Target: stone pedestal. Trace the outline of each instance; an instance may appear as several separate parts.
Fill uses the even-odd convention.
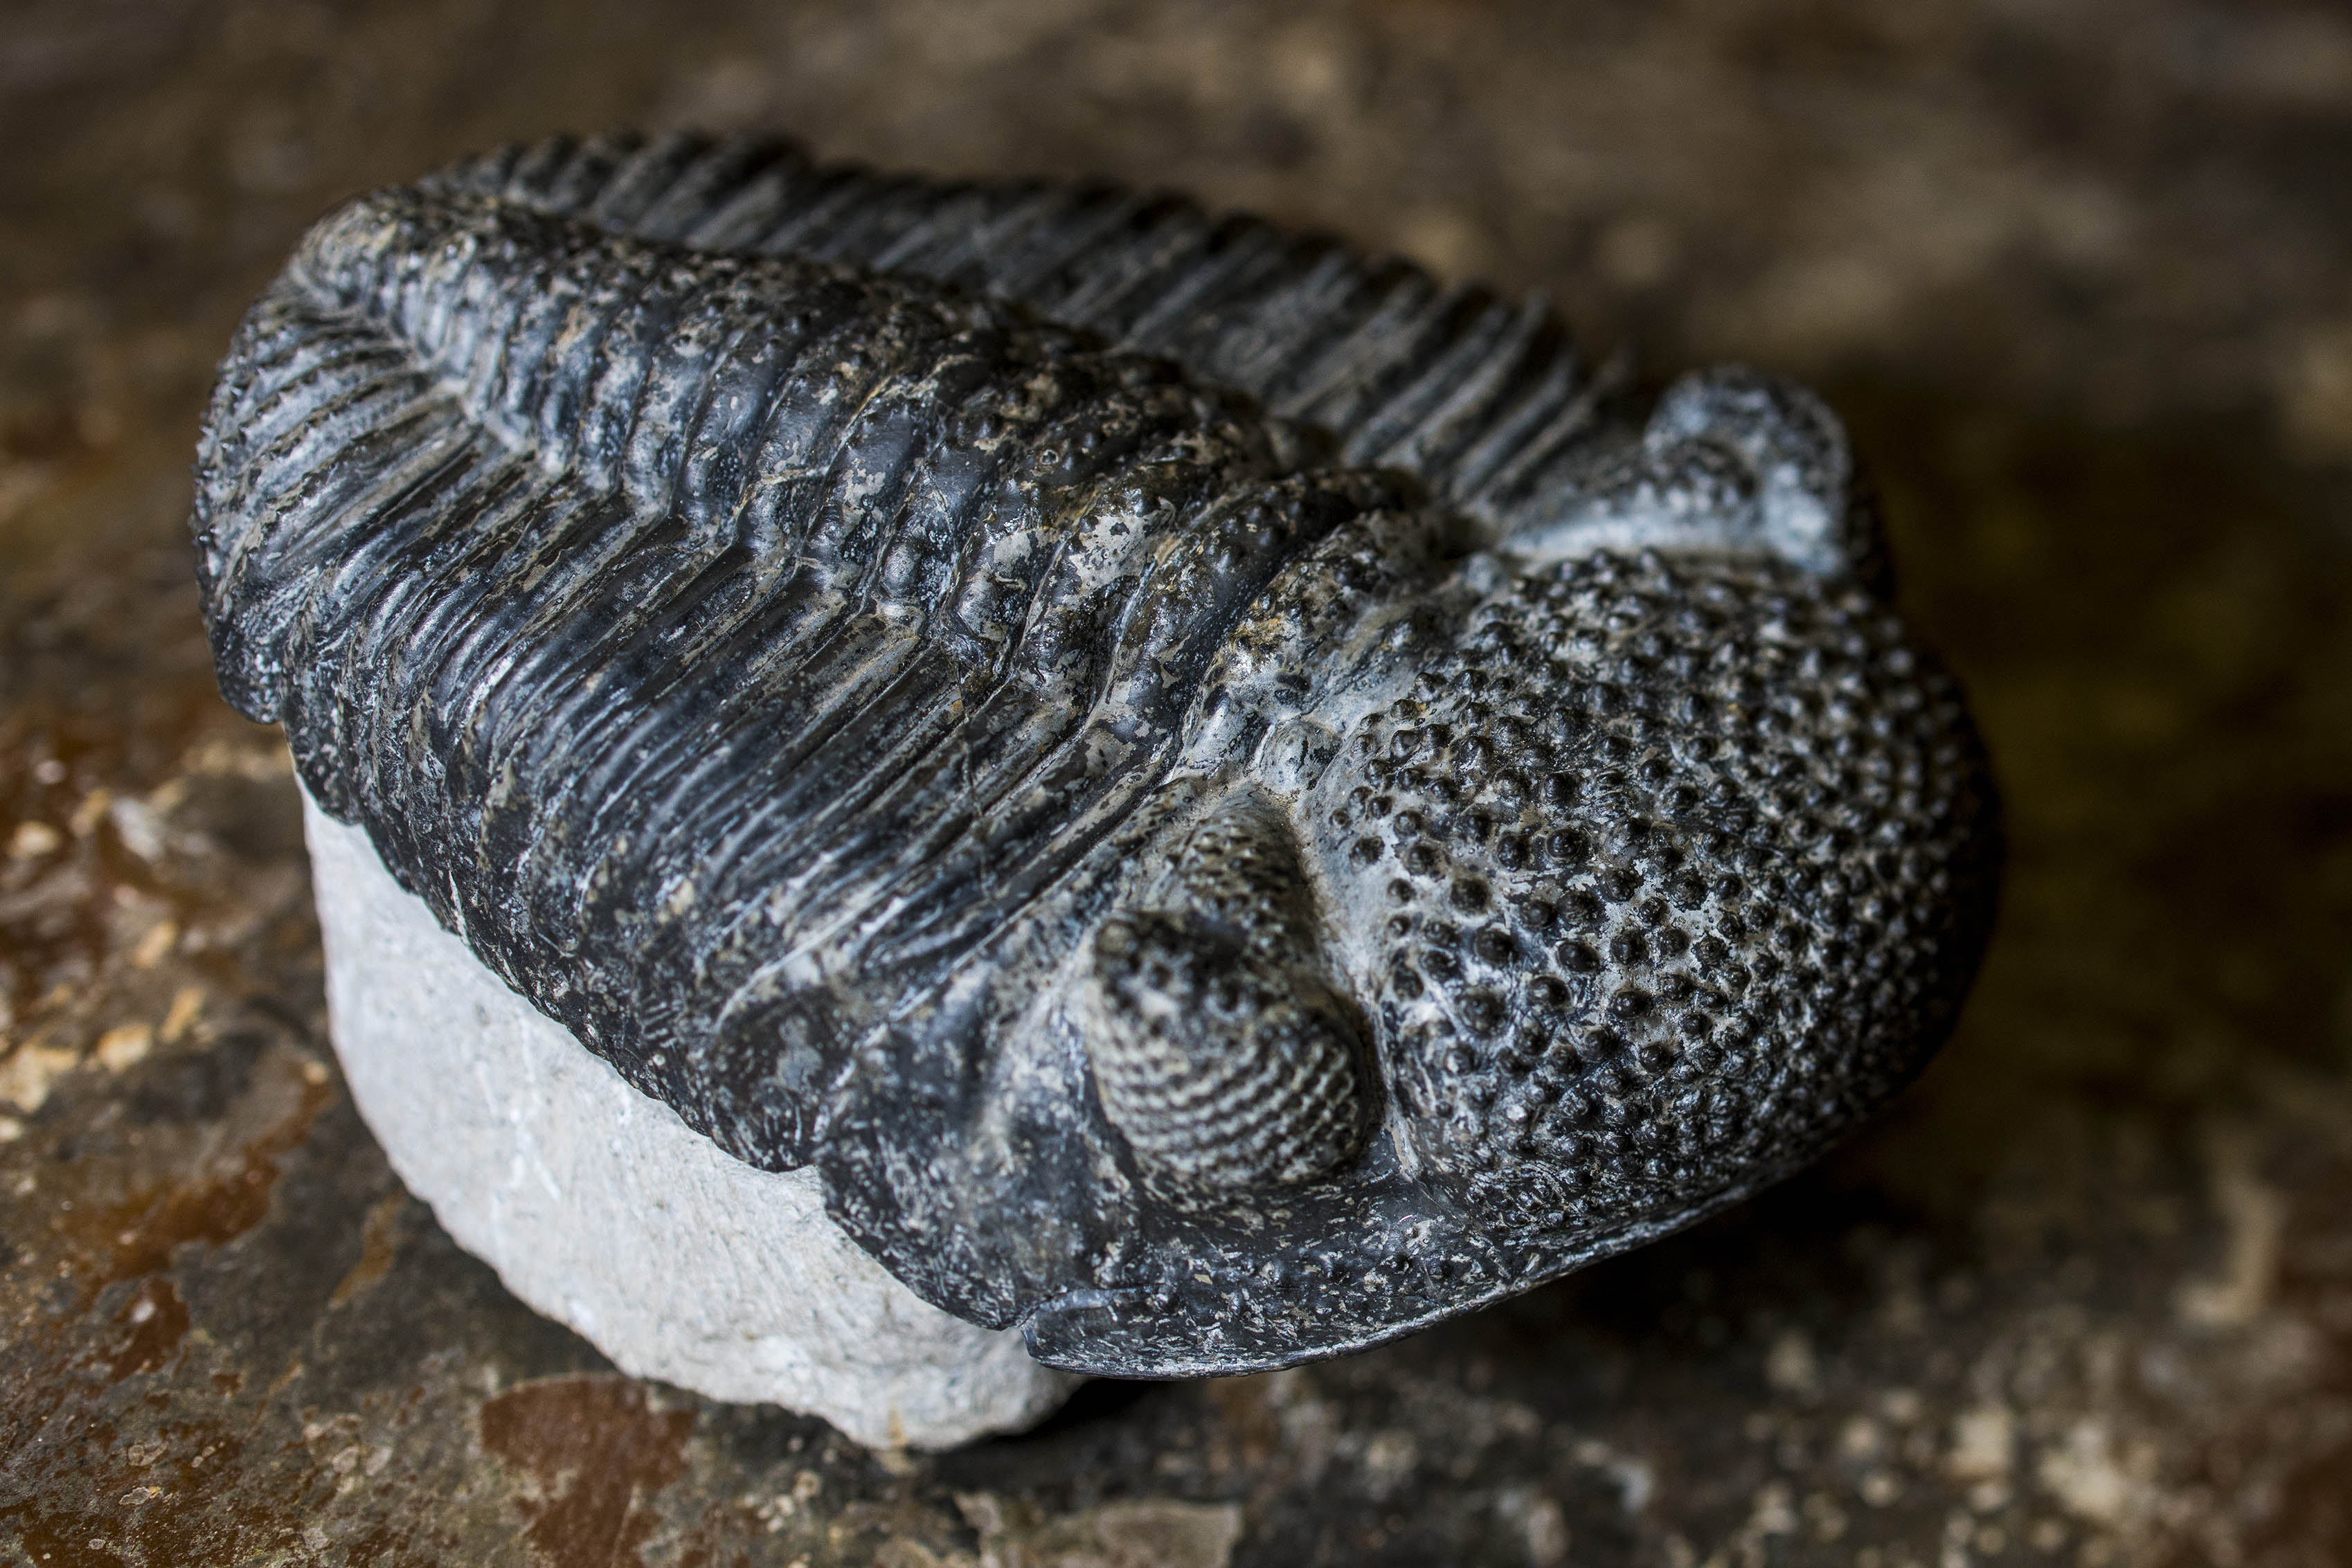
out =
[[[305,820],[327,959],[332,1037],[357,1107],[399,1175],[462,1246],[491,1265],[516,1296],[592,1341],[621,1368],[725,1400],[770,1402],[820,1416],[868,1447],[940,1448],[1031,1425],[1060,1404],[1076,1380],[1031,1361],[1016,1332],[976,1328],[920,1301],[848,1239],[826,1216],[814,1173],[759,1171],[724,1154],[509,988],[390,875],[362,830],[335,822],[305,797]]]

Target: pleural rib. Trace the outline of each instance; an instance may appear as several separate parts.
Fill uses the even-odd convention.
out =
[[[1557,314],[1538,294],[1513,302],[1483,287],[1445,287],[1411,263],[1369,256],[1333,238],[1289,234],[1252,216],[1215,216],[1187,199],[1103,186],[934,181],[814,162],[789,141],[677,133],[649,140],[625,133],[505,149],[445,171],[441,183],[579,218],[614,231],[717,251],[807,256],[935,280],[979,295],[1010,300],[1123,350],[1168,356],[1202,382],[1242,392],[1274,413],[1329,430],[1349,465],[1409,470],[1438,502],[1502,534],[1541,524],[1562,504],[1609,429],[1606,395]]]
[[[455,183],[363,198],[321,222],[246,323],[208,417],[196,517],[201,569],[224,689],[247,714],[285,723],[307,782],[331,813],[365,823],[394,871],[499,972],[632,1079],[741,1157],[773,1167],[804,1162],[824,1113],[824,1087],[889,998],[919,998],[1118,826],[1160,775],[1223,631],[1295,554],[1381,496],[1360,476],[1297,475],[1278,434],[1245,404],[991,302],[803,256],[711,254],[667,242],[715,220],[775,230],[777,214],[746,209],[740,185],[782,165],[743,148],[706,149],[685,165],[537,155],[478,167],[538,196],[527,204]],[[776,1072],[778,1005],[818,1016],[823,1071],[796,1083]]]

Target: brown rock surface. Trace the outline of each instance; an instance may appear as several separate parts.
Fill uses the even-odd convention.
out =
[[[330,6],[25,0],[0,30],[0,1551],[25,1563],[1075,1564],[2338,1563],[2352,1548],[2352,24],[2321,6],[1732,0],[1609,5],[918,0],[644,6],[456,0]],[[1560,297],[1598,349],[1639,337],[1645,371],[1740,355],[1824,382],[1885,488],[1910,609],[1968,677],[2007,789],[2015,852],[2003,929],[1958,1040],[1923,1083],[1832,1164],[1685,1236],[1387,1351],[1254,1380],[1093,1387],[1044,1432],[933,1459],[863,1453],[814,1422],[632,1383],[507,1297],[393,1181],[331,1071],[294,791],[282,748],[214,695],[181,529],[196,408],[236,313],[311,217],[336,197],[499,139],[624,122],[783,128],[829,153],[967,172],[1098,173],[1173,185]]]

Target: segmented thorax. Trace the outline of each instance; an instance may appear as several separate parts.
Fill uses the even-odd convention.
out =
[[[478,198],[397,193],[356,203],[320,227],[249,325],[213,414],[200,538],[226,685],[302,737],[304,774],[323,802],[369,821],[396,866],[512,978],[541,974],[551,1009],[739,1152],[768,1163],[805,1159],[815,1078],[779,1083],[764,1061],[780,997],[855,1018],[887,1012],[876,976],[919,989],[1068,864],[1150,780],[1221,627],[1362,485],[1289,476],[1288,434],[1147,360],[1103,354],[998,308],[797,259],[687,256]],[[697,1002],[684,1017],[641,1015],[651,977],[690,975]]]

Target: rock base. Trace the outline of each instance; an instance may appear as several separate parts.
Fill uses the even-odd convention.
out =
[[[336,822],[304,800],[334,1040],[354,1102],[397,1173],[463,1248],[489,1263],[517,1297],[585,1336],[624,1370],[725,1400],[771,1402],[819,1416],[868,1447],[940,1448],[1033,1425],[1062,1402],[1077,1380],[1031,1361],[1016,1332],[980,1329],[923,1302],[851,1242],[826,1216],[814,1172],[761,1172],[724,1154],[509,988],[390,875],[362,830]]]

